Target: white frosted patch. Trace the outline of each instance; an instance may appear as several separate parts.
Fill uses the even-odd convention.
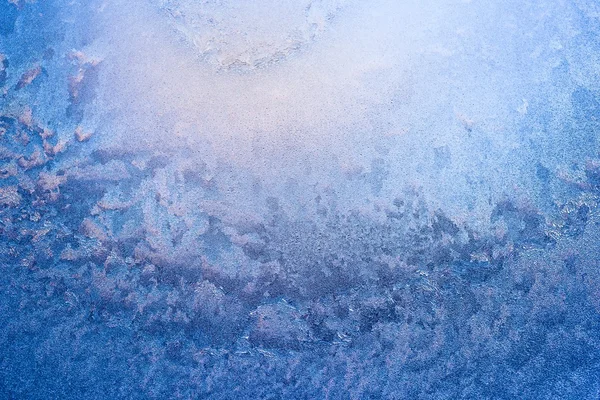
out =
[[[86,126],[96,127],[103,147],[128,151],[135,149],[179,154],[184,150],[213,167],[223,162],[259,181],[264,194],[256,198],[242,191],[239,177],[231,177],[232,192],[226,193],[240,207],[270,195],[286,200],[296,212],[312,196],[311,187],[335,191],[338,205],[351,208],[393,199],[406,187],[422,189],[431,203],[444,207],[451,215],[477,222],[486,221],[493,204],[506,196],[525,197],[536,180],[529,167],[529,139],[520,132],[520,124],[532,115],[537,98],[550,98],[557,110],[567,112],[572,86],[553,87],[549,82],[562,57],[574,57],[555,45],[574,34],[564,27],[548,41],[544,26],[562,25],[554,16],[558,6],[548,3],[522,8],[514,1],[488,5],[477,2],[435,1],[314,2],[208,2],[147,0],[133,3],[120,0],[106,0],[93,20],[99,35],[87,51],[103,59],[95,103],[86,110]],[[580,62],[579,80],[589,80],[593,62]],[[288,182],[295,182],[298,194],[291,197]]]
[[[253,68],[267,65],[284,59],[320,37],[326,29],[328,24],[348,1],[344,0],[292,0],[214,1],[156,0],[154,1],[169,18],[174,27],[181,33],[183,38],[194,46],[200,58],[218,68]]]

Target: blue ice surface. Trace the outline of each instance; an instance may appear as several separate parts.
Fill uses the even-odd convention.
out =
[[[578,84],[568,98],[568,114],[552,108],[551,99],[542,96],[529,100],[529,111],[518,129],[529,142],[524,151],[533,196],[529,203],[509,197],[492,205],[487,232],[474,229],[427,202],[427,192],[399,190],[397,198],[372,213],[339,210],[327,202],[331,192],[315,194],[312,218],[300,219],[286,213],[277,198],[265,197],[264,215],[258,221],[217,205],[222,175],[206,178],[206,166],[199,164],[181,172],[178,158],[154,152],[143,154],[115,153],[94,147],[96,137],[81,142],[72,136],[94,98],[95,65],[66,55],[89,44],[91,37],[78,31],[70,8],[58,1],[0,2],[1,103],[0,133],[0,399],[600,399],[600,158],[598,140],[600,117],[599,86]],[[579,32],[565,45],[574,54],[600,55],[600,31],[595,2],[567,1]],[[556,61],[550,85],[573,85],[581,71],[571,58]],[[433,149],[435,174],[454,163],[448,145]],[[386,177],[384,165],[375,159],[372,175],[364,176],[376,195]],[[197,200],[198,207],[181,215],[175,204],[178,198]],[[75,92],[71,77],[84,73]],[[40,70],[29,84],[26,78],[39,64]],[[539,139],[532,131],[547,133]]]

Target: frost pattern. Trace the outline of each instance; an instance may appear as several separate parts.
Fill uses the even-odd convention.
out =
[[[261,1],[205,1],[161,0],[156,2],[170,18],[173,25],[181,34],[184,39],[194,46],[200,58],[219,68],[228,69],[250,69],[263,67],[283,60],[319,38],[327,28],[328,24],[346,4],[347,0]]]
[[[600,366],[600,157],[598,143],[600,113],[598,5],[594,1],[536,2],[374,2],[367,7],[352,2],[274,3],[238,2],[114,1],[74,3],[50,0],[0,2],[0,397],[9,399],[318,398],[351,399],[598,399]],[[198,62],[176,27],[214,46]],[[398,28],[398,15],[413,16]]]

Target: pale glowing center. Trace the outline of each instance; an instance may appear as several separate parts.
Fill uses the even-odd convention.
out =
[[[153,0],[169,17],[172,24],[185,40],[193,44],[201,59],[220,69],[249,69],[266,66],[283,60],[319,37],[324,31],[328,22],[335,18],[336,14],[348,0],[261,0],[239,1],[231,0],[217,1]]]

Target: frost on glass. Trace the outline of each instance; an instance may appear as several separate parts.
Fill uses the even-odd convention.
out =
[[[230,1],[221,2],[197,1],[159,0],[154,2],[168,17],[169,21],[185,40],[192,44],[200,59],[207,61],[216,67],[225,69],[236,68],[253,69],[283,60],[291,54],[316,40],[326,30],[328,22],[334,18],[347,1],[343,0],[307,1]]]
[[[597,399],[600,394],[600,239],[600,161],[598,134],[600,127],[600,7],[593,1],[327,1],[225,1],[159,0],[66,2],[58,0],[0,0],[0,397],[10,399],[200,398],[463,399]]]

